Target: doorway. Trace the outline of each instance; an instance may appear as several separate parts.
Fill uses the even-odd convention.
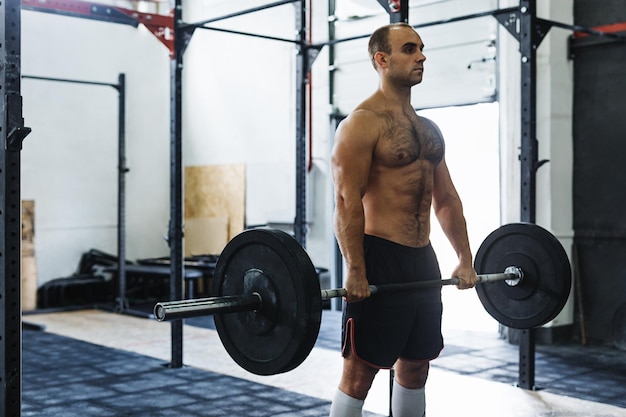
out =
[[[484,103],[472,105],[422,110],[417,113],[434,121],[442,131],[446,145],[446,161],[452,178],[462,201],[467,225],[471,249],[474,256],[486,236],[500,226],[499,118],[499,103]],[[475,290],[459,291],[453,286],[445,286],[442,293],[444,306],[443,327],[448,328],[475,331],[498,332],[498,323],[482,307]],[[431,223],[431,241],[438,257],[443,278],[449,278],[456,265],[456,255],[440,227],[433,213]]]

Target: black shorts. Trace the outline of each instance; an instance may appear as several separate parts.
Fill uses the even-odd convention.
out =
[[[444,347],[441,331],[442,306],[441,297],[441,287],[408,291],[378,293],[360,302],[344,304],[343,331],[343,345],[342,352],[344,356],[350,351],[367,364],[376,368],[391,368],[398,358],[409,360],[430,360],[436,358]],[[430,244],[424,247],[416,248],[405,246],[377,237],[366,235],[364,239],[365,261],[369,284],[378,285],[442,279],[436,256]]]

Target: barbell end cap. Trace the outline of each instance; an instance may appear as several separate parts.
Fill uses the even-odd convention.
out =
[[[521,268],[514,266],[510,266],[505,269],[504,273],[506,274],[510,274],[515,276],[515,278],[505,280],[506,284],[510,286],[515,286],[519,285],[522,281],[524,276],[523,270]]]
[[[257,307],[253,310],[255,313],[259,313],[263,308],[263,299],[260,293],[259,293],[255,291],[251,294],[255,297],[258,298],[258,307]]]
[[[162,303],[157,303],[154,308],[154,315],[156,320],[161,322],[165,320],[165,310],[161,304]]]

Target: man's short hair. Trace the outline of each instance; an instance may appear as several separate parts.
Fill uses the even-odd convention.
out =
[[[391,29],[395,27],[407,27],[413,29],[409,24],[402,22],[398,23],[394,23],[383,26],[374,31],[374,32],[370,37],[368,44],[368,50],[371,62],[375,70],[377,69],[376,64],[374,57],[377,52],[382,52],[387,54],[391,54],[391,47],[389,43],[388,36]]]

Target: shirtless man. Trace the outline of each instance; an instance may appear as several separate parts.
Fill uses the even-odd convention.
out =
[[[371,36],[368,48],[372,63],[379,75],[379,88],[355,109],[338,127],[332,158],[332,168],[336,202],[335,233],[347,266],[345,285],[347,291],[344,318],[343,373],[331,407],[330,417],[362,416],[362,406],[378,369],[395,368],[392,402],[393,417],[425,416],[425,387],[430,361],[438,356],[443,346],[441,331],[441,288],[379,295],[370,298],[369,285],[441,279],[436,257],[429,243],[431,204],[444,232],[458,256],[458,265],[452,275],[462,279],[458,287],[462,289],[474,287],[477,279],[473,266],[462,205],[452,181],[444,157],[445,146],[441,132],[433,122],[416,114],[411,103],[411,88],[422,81],[425,59],[422,40],[411,26],[402,23],[383,26]]]

